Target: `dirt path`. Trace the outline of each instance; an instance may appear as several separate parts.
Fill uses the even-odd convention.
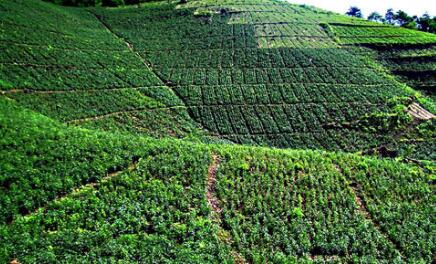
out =
[[[206,197],[209,205],[213,212],[213,217],[219,216],[222,210],[219,206],[219,202],[216,196],[215,197],[216,178],[216,174],[220,165],[221,161],[217,154],[213,154],[212,157],[212,162],[208,168],[208,173],[206,189]]]
[[[101,184],[102,183],[109,181],[110,179],[118,176],[123,173],[130,172],[134,171],[137,167],[140,160],[139,158],[134,158],[132,162],[130,163],[126,169],[123,169],[117,170],[113,172],[107,173],[107,175],[97,182],[87,183],[89,184],[84,185],[79,188],[68,194],[63,197],[57,198],[60,199],[61,199],[67,196],[75,193],[80,192],[80,190],[87,187],[91,187],[93,188]]]
[[[217,154],[212,154],[212,162],[208,168],[208,174],[206,184],[206,196],[208,204],[212,211],[211,217],[213,222],[219,227],[218,234],[220,241],[232,247],[232,240],[231,236],[228,231],[224,230],[221,225],[221,214],[222,210],[220,207],[218,198],[216,196],[216,175],[218,170],[221,163],[221,159]],[[239,264],[244,264],[248,262],[240,253],[233,249],[229,252],[231,253],[234,263]]]

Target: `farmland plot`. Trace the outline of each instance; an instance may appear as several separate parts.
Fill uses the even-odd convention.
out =
[[[322,13],[318,14],[310,9],[290,5],[270,4],[266,3],[254,11],[250,3],[222,4],[229,12],[219,15],[213,5],[195,2],[184,6],[174,6],[158,3],[151,5],[151,9],[96,10],[108,26],[131,44],[160,77],[183,101],[188,108],[190,116],[213,134],[234,142],[297,148],[307,147],[355,151],[370,146],[375,146],[389,139],[389,135],[376,135],[350,128],[331,128],[327,124],[352,122],[366,113],[386,110],[386,102],[393,97],[411,95],[401,85],[384,76],[364,59],[358,59],[350,52],[339,49],[338,45],[320,25],[309,21],[282,21],[278,23],[253,23],[249,21],[234,24],[233,17],[247,14],[253,17],[276,13],[268,11],[277,11],[285,16],[292,17],[296,14],[328,15]],[[207,22],[195,16],[196,9],[213,13]]]
[[[0,180],[12,187],[6,192],[2,191],[0,227],[1,261],[8,262],[12,259],[25,263],[60,261],[77,262],[108,262],[112,261],[145,262],[234,263],[241,259],[251,263],[305,262],[310,263],[345,262],[430,262],[434,251],[432,191],[428,183],[432,175],[419,167],[400,163],[396,161],[365,158],[351,154],[341,154],[302,150],[284,150],[244,146],[195,144],[172,139],[160,140],[94,131],[69,127],[23,108],[11,100],[0,98],[0,120],[4,136],[1,142],[3,151],[14,153],[0,163],[9,173]],[[15,141],[22,147],[13,151]],[[211,172],[214,180],[210,183]]]
[[[406,85],[424,89],[433,85],[435,45],[431,35],[406,31],[305,6],[298,6],[275,0],[194,0],[180,6],[174,1],[155,1],[124,8],[75,8],[61,7],[38,0],[0,0],[0,228],[0,263],[307,263],[433,263],[436,251],[434,182],[436,138],[435,121],[422,107],[436,114],[435,103]]]
[[[368,26],[369,27],[361,26],[357,27],[348,25],[336,24],[332,25],[333,32],[340,40],[341,44],[430,44],[436,42],[436,37],[434,34],[390,26],[383,27],[377,26],[378,27]]]
[[[430,218],[431,210],[425,209],[431,198],[431,192],[426,182],[426,176],[418,171],[390,162],[383,162],[374,167],[374,163],[351,159],[334,157],[336,163],[314,153],[302,155],[296,151],[287,156],[282,153],[264,153],[258,149],[256,152],[225,152],[218,171],[216,192],[221,211],[221,224],[232,238],[232,247],[243,255],[249,261],[255,263],[278,263],[311,261],[343,263],[356,261],[371,262],[409,262],[430,261],[429,256],[434,238],[423,230],[432,229]],[[419,201],[407,198],[412,193]],[[415,234],[414,226],[420,226]],[[394,205],[401,199],[401,204]]]
[[[435,99],[435,92],[436,82],[435,78],[436,66],[436,57],[435,44],[430,45],[417,45],[409,46],[395,45],[386,47],[373,45],[370,45],[366,47],[354,48],[351,51],[364,56],[370,57],[379,62],[401,81]]]
[[[140,57],[129,49],[125,42],[110,32],[90,10],[64,8],[38,1],[28,1],[16,0],[0,2],[3,11],[0,21],[0,79],[0,93],[15,100],[24,106],[61,121],[76,125],[85,123],[90,127],[107,130],[118,130],[123,126],[123,131],[160,137],[167,136],[185,137],[193,133],[201,138],[204,133],[189,116],[183,103],[144,63]],[[152,126],[147,126],[150,120],[154,122]],[[133,116],[139,111],[143,115]],[[171,110],[176,106],[178,111]],[[134,126],[125,125],[134,123]]]

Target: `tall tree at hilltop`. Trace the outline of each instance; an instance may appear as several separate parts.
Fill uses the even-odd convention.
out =
[[[400,10],[395,13],[394,18],[397,24],[401,25],[399,26],[404,26],[409,23],[413,21],[413,18],[411,17],[405,12],[401,10]]]
[[[354,17],[363,18],[363,15],[361,9],[355,6],[352,6],[346,13],[346,15],[352,16]]]
[[[392,8],[391,8],[387,10],[385,16],[385,22],[389,24],[394,25],[395,23],[395,16],[394,12]]]
[[[433,33],[436,33],[436,16],[432,18],[430,16],[428,13],[426,13],[417,19],[418,29],[422,31]]]

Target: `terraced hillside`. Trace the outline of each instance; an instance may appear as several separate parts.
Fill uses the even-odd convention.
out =
[[[434,178],[436,148],[434,118],[436,111],[433,91],[436,35],[377,24],[324,11],[313,7],[299,6],[276,0],[193,0],[181,5],[178,1],[154,1],[137,6],[118,8],[75,8],[58,6],[38,0],[3,0],[0,6],[0,263],[7,263],[288,263],[431,263],[436,261]]]
[[[66,123],[77,124],[89,127],[109,128],[119,131],[127,131],[141,133],[158,137],[166,135],[181,136],[192,133],[203,134],[191,120],[184,108],[182,102],[159,79],[144,63],[143,59],[129,49],[123,41],[113,36],[95,16],[87,10],[60,7],[36,1],[2,1],[1,21],[2,31],[0,43],[2,52],[1,63],[2,89],[6,96],[12,98],[24,106]]]
[[[253,263],[285,263],[294,261],[319,262],[430,262],[434,257],[435,232],[432,175],[421,168],[389,160],[366,159],[355,155],[332,154],[323,152],[278,150],[230,146],[196,144],[173,140],[155,140],[68,127],[41,115],[22,108],[12,101],[0,97],[2,133],[2,180],[0,242],[0,258],[4,263],[16,259],[21,263],[65,261],[70,262],[110,262],[114,261],[214,263],[222,262]]]
[[[435,71],[436,67],[435,60],[435,51],[434,45],[423,44],[421,45],[413,45],[409,46],[399,43],[387,46],[382,45],[366,44],[354,49],[355,52],[364,56],[368,56],[372,57],[379,62],[402,82],[420,91],[429,96],[434,100],[435,98]]]
[[[115,35],[123,39],[148,62],[161,79],[182,99],[189,110],[191,117],[208,130],[236,143],[266,145],[279,147],[340,149],[357,150],[389,140],[383,136],[367,133],[360,130],[336,127],[330,128],[327,124],[350,122],[367,113],[385,110],[387,100],[394,97],[412,95],[401,84],[396,83],[379,72],[369,63],[344,50],[329,36],[322,23],[341,20],[312,10],[275,1],[263,3],[259,6],[249,2],[224,2],[219,5],[202,1],[179,7],[159,4],[152,5],[146,10],[129,9],[117,10],[99,10],[101,19]]]

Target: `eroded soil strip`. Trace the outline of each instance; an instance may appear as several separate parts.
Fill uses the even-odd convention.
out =
[[[206,195],[208,203],[211,208],[213,212],[214,217],[219,216],[222,210],[219,206],[219,202],[215,194],[216,178],[216,174],[221,162],[220,158],[216,154],[212,154],[212,162],[208,168],[208,173],[206,189]]]
[[[218,170],[221,163],[221,160],[219,156],[215,154],[212,154],[212,162],[208,168],[208,173],[206,185],[206,196],[208,204],[212,210],[212,221],[216,223],[219,228],[218,232],[218,236],[221,242],[228,244],[231,248],[232,240],[228,232],[221,227],[221,214],[222,210],[219,205],[219,201],[215,194],[216,186],[216,175]],[[244,257],[241,254],[234,250],[231,250],[231,254],[235,264],[241,264],[248,263]]]

